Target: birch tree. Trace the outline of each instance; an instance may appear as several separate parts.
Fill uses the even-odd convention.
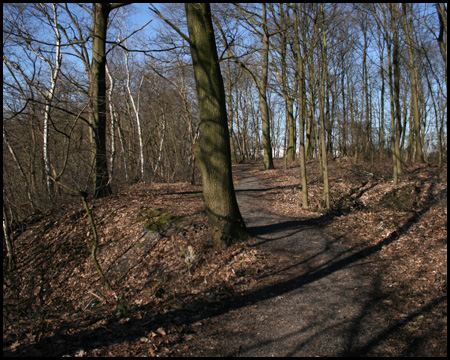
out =
[[[40,16],[45,19],[47,24],[55,38],[49,40],[37,39],[30,29],[30,25],[26,23],[27,19],[31,23],[32,17],[19,19],[19,17],[14,21],[10,19],[13,28],[10,29],[16,36],[22,40],[25,45],[23,51],[33,53],[39,59],[48,66],[50,75],[49,80],[49,85],[47,88],[35,80],[36,72],[29,74],[19,61],[14,61],[4,54],[3,59],[4,63],[11,73],[15,71],[23,78],[30,88],[38,92],[44,101],[43,124],[43,160],[47,191],[51,198],[54,198],[54,187],[51,178],[52,173],[49,146],[49,135],[50,115],[53,109],[52,105],[55,95],[55,91],[61,68],[62,61],[61,42],[60,24],[58,22],[58,8],[56,4],[51,5],[39,3],[30,5],[36,12],[36,16]],[[46,49],[49,42],[52,46],[51,50]],[[32,16],[31,8],[27,16]],[[13,77],[18,81],[16,76]],[[22,11],[26,11],[25,7]]]
[[[39,55],[43,61],[47,62],[50,69],[50,87],[48,91],[44,113],[43,140],[43,155],[46,178],[46,183],[49,194],[53,199],[54,195],[54,189],[53,182],[51,179],[51,171],[48,145],[49,135],[49,119],[53,100],[55,93],[56,85],[59,75],[62,61],[61,46],[61,35],[58,26],[58,18],[57,5],[53,3],[52,8],[53,14],[52,18],[45,8],[46,5],[42,3],[38,5],[42,10],[42,12],[52,26],[52,30],[55,37],[55,58],[54,63]]]
[[[125,59],[126,79],[126,85],[127,91],[132,108],[134,115],[136,123],[138,133],[139,147],[140,173],[141,181],[144,181],[145,162],[144,151],[144,146],[142,126],[141,122],[140,109],[140,98],[141,90],[144,79],[144,75],[142,73],[137,90],[136,99],[135,101],[131,88],[131,74],[129,66],[129,53],[125,51],[124,55]]]

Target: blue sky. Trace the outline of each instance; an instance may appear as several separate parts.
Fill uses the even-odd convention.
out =
[[[136,12],[130,20],[139,27],[144,25],[147,21],[148,22],[151,17],[151,16],[148,3],[133,3],[132,6],[134,11],[136,9],[140,10]]]
[[[154,19],[152,23],[147,27],[158,26],[159,20],[156,19],[155,20],[155,16],[149,9],[149,3],[131,3],[133,16],[130,20],[137,29],[147,23],[150,19]],[[159,9],[159,5],[163,4],[152,4]]]

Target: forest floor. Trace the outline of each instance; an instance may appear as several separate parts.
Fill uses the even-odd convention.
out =
[[[17,269],[8,273],[5,249],[3,256],[3,356],[215,356],[447,356],[447,164],[438,176],[436,166],[408,165],[398,185],[392,185],[391,167],[386,164],[356,164],[346,161],[330,161],[331,211],[321,207],[322,188],[317,161],[308,162],[309,210],[302,210],[299,168],[295,163],[285,169],[283,162],[276,163],[277,170],[261,171],[261,164],[233,164],[236,191],[241,212],[253,239],[216,252],[210,245],[200,186],[184,184],[138,184],[121,189],[112,197],[91,202],[99,234],[98,259],[113,288],[112,293],[104,290],[91,259],[92,231],[80,201],[26,224],[15,235]]]

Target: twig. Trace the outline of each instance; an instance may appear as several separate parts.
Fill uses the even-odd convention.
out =
[[[88,293],[96,297],[102,301],[106,301],[106,299],[90,291],[88,291]]]

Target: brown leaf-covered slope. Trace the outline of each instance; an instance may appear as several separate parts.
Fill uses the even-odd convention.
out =
[[[91,355],[130,355],[156,350],[156,343],[182,330],[186,318],[197,311],[196,302],[215,302],[230,291],[239,291],[252,281],[251,275],[258,273],[263,266],[261,255],[240,243],[218,253],[210,247],[203,201],[200,187],[177,182],[177,184],[138,184],[120,191],[117,195],[91,203],[99,235],[98,260],[115,293],[105,293],[91,259],[92,230],[81,203],[76,197],[73,204],[26,228],[15,240],[17,255],[17,270],[12,274],[4,273],[3,296],[4,349],[11,355],[55,355],[74,354],[79,350]],[[132,321],[137,322],[130,326],[129,345],[113,346],[110,334],[106,330],[105,337],[98,330],[110,323]],[[139,342],[140,338],[152,339],[147,342]],[[115,334],[122,340],[124,334]],[[4,270],[7,262],[4,255]],[[137,340],[136,347],[130,345]],[[92,338],[93,333],[99,334]]]
[[[190,347],[211,316],[228,313],[231,299],[246,299],[247,294],[256,293],[270,274],[276,274],[279,259],[266,249],[240,243],[220,252],[209,247],[208,231],[200,187],[178,183],[174,184],[138,184],[122,189],[117,195],[91,203],[100,238],[98,255],[99,261],[113,287],[114,293],[105,293],[90,257],[92,232],[80,200],[74,198],[74,203],[25,228],[16,238],[17,270],[11,274],[6,272],[7,260],[3,255],[3,334],[4,354],[13,356],[34,355],[146,356],[179,354],[179,348],[189,353]],[[393,187],[389,168],[379,165],[374,168],[334,162],[330,163],[332,210],[328,213],[320,208],[321,184],[316,162],[310,162],[308,166],[310,210],[302,210],[298,166],[292,165],[285,171],[281,162],[278,169],[264,172],[250,168],[250,175],[265,181],[268,188],[258,194],[258,204],[279,215],[312,221],[315,227],[354,250],[377,249],[365,258],[379,276],[383,297],[372,310],[391,315],[391,330],[378,336],[388,338],[393,333],[417,343],[408,347],[408,354],[446,355],[447,213],[447,190],[446,167],[438,180],[435,167],[414,166],[408,167],[400,184]],[[386,348],[385,355],[399,354],[395,349]]]

